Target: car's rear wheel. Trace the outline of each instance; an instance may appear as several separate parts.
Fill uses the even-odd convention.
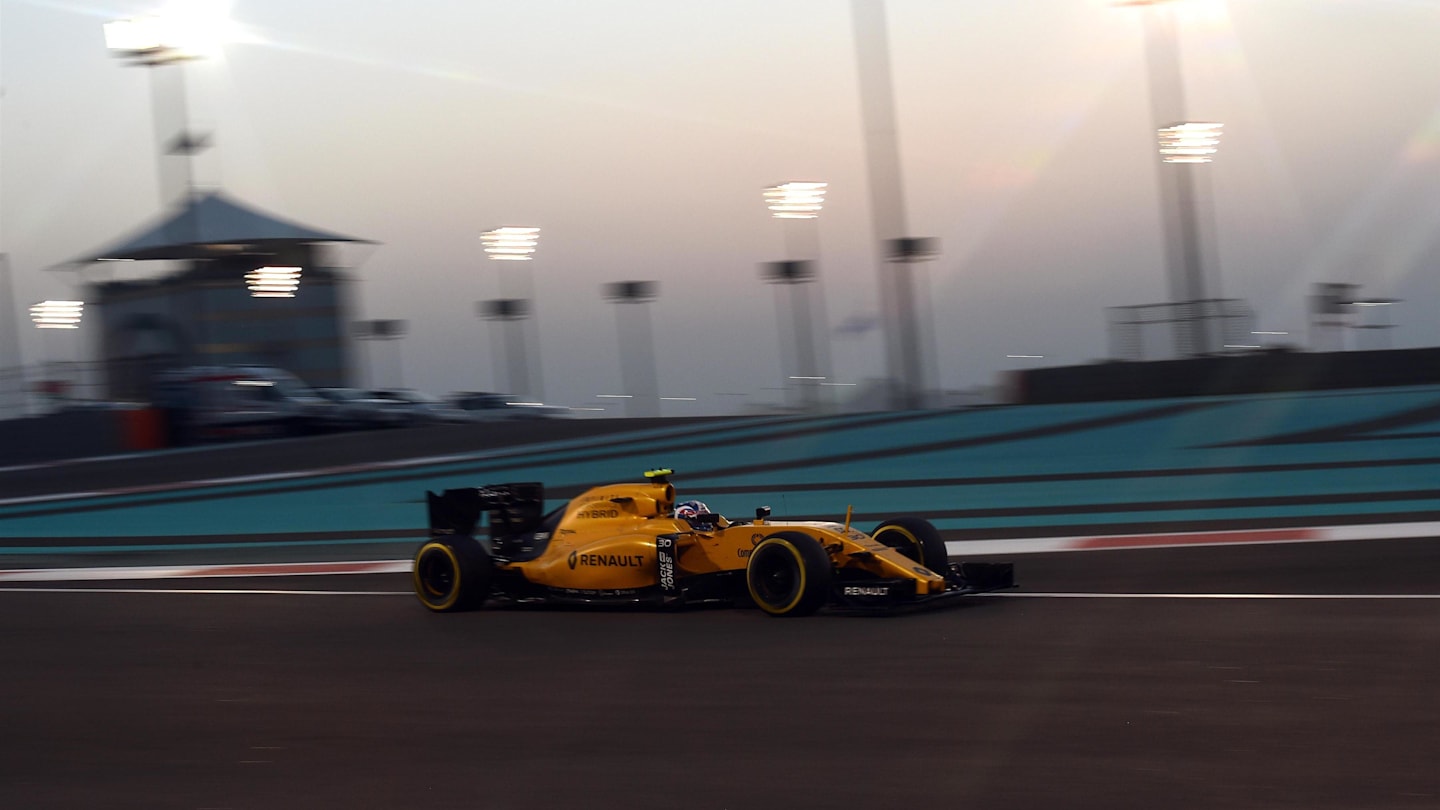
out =
[[[428,609],[438,612],[450,612],[478,609],[489,597],[492,569],[490,555],[480,543],[470,538],[438,538],[425,543],[416,554],[413,565],[412,577],[415,594]]]
[[[899,517],[882,522],[872,533],[873,539],[897,551],[928,569],[943,576],[948,566],[948,553],[945,543],[939,533],[929,521],[913,517]]]
[[[746,569],[746,579],[749,592],[755,604],[769,615],[779,617],[805,616],[813,613],[825,604],[829,597],[833,568],[830,558],[819,542],[805,534],[794,532],[779,532],[763,539],[751,552]]]

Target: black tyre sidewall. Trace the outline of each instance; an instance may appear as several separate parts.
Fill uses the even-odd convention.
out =
[[[809,615],[825,605],[829,598],[833,569],[829,556],[819,542],[807,535],[795,532],[781,532],[765,537],[752,551],[746,569],[747,588],[754,603],[768,615],[778,617],[795,617]],[[786,566],[796,583],[787,595],[773,601],[763,594],[764,586],[757,587],[757,583],[770,572],[776,570],[774,566]]]

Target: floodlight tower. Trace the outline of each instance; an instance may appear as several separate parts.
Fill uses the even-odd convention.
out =
[[[828,331],[823,305],[823,291],[817,282],[818,244],[817,220],[824,203],[827,183],[791,181],[764,189],[764,199],[773,217],[781,222],[785,237],[787,257],[785,261],[767,263],[761,267],[762,279],[776,286],[777,316],[780,322],[779,338],[789,344],[789,350],[782,350],[782,366],[787,379],[787,391],[794,384],[799,393],[799,406],[810,412],[819,406],[819,384],[828,377]],[[815,319],[812,313],[817,297],[821,314],[819,325],[822,335],[817,347]],[[782,298],[787,293],[790,300],[789,330],[785,329]]]
[[[927,380],[927,365],[924,359],[914,280],[916,262],[936,256],[937,240],[911,238],[908,233],[900,159],[884,0],[852,0],[862,119],[864,126],[873,227],[880,246],[880,303],[885,337],[891,408],[922,408],[935,382]],[[924,243],[927,252],[921,256],[910,248]]]
[[[478,302],[479,313],[482,318],[495,324],[497,328],[492,330],[492,345],[501,345],[504,358],[505,377],[504,382],[506,393],[526,396],[532,387],[528,372],[525,348],[524,322],[528,313],[528,301],[523,299],[501,298]],[[499,341],[493,339],[497,332]]]
[[[194,157],[211,145],[209,133],[195,133],[190,128],[183,69],[183,63],[202,58],[217,45],[223,21],[185,13],[169,13],[114,21],[104,25],[106,43],[112,54],[129,65],[151,68],[155,131],[160,153],[158,169],[162,205],[191,199],[195,191]],[[178,114],[178,129],[167,131],[165,96]],[[179,161],[173,164],[179,175],[172,175],[165,156],[179,157]],[[174,85],[166,89],[161,83],[169,73]],[[161,70],[172,65],[174,70]]]
[[[657,374],[655,362],[653,336],[648,304],[658,297],[658,282],[646,280],[630,280],[606,284],[602,288],[603,298],[617,305],[617,319],[621,372],[626,404],[626,415],[633,417],[656,417],[660,416]]]
[[[398,341],[405,336],[408,328],[408,321],[397,319],[370,319],[355,322],[353,326],[355,337],[361,341],[377,341],[396,344],[393,351],[394,387],[404,388],[401,354]],[[378,358],[374,371],[370,370],[369,358],[362,356],[360,364],[363,378],[369,380],[369,387],[381,387]]]
[[[1189,121],[1186,114],[1185,89],[1178,48],[1175,6],[1183,0],[1113,0],[1113,6],[1140,8],[1144,14],[1146,55],[1151,111],[1158,134],[1160,157],[1158,176],[1170,299],[1177,309],[1176,348],[1178,355],[1205,355],[1219,350],[1224,336],[1210,334],[1212,321],[1222,331],[1218,310],[1219,284],[1206,284],[1206,257],[1211,251],[1201,224],[1210,218],[1210,208],[1201,209],[1200,185],[1208,179],[1201,165],[1212,161],[1218,146],[1221,124]]]
[[[509,296],[481,302],[481,316],[499,325],[506,360],[508,393],[543,400],[540,372],[538,345],[530,352],[526,344],[539,337],[533,334],[533,277],[528,273],[519,278],[507,278],[503,268],[499,284],[503,295],[507,289],[518,287],[520,291]],[[491,260],[505,263],[501,268],[525,266],[511,263],[531,261],[537,248],[540,228],[506,226],[485,232],[480,236],[484,250]]]
[[[1206,259],[1209,251],[1202,220],[1213,220],[1210,209],[1204,206],[1209,196],[1203,193],[1203,184],[1208,178],[1200,174],[1202,164],[1210,163],[1217,152],[1222,123],[1184,122],[1162,127],[1157,130],[1162,174],[1170,174],[1173,210],[1166,218],[1169,223],[1168,240],[1174,244],[1166,253],[1180,266],[1170,274],[1177,279],[1180,327],[1177,331],[1181,353],[1204,355],[1219,351],[1224,336],[1212,332],[1223,331],[1222,314],[1219,310],[1219,284],[1207,284]]]

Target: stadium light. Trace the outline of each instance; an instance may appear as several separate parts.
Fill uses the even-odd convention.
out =
[[[764,199],[773,217],[780,219],[812,219],[817,218],[823,206],[828,183],[820,182],[792,181],[765,188]]]
[[[540,229],[533,227],[515,227],[507,226],[485,232],[480,236],[484,249],[490,259],[506,261],[530,261],[537,247]]]
[[[1191,164],[1210,163],[1217,152],[1223,124],[1217,123],[1187,122],[1160,128],[1158,132],[1159,151],[1164,163],[1186,163]]]
[[[104,25],[104,34],[107,48],[120,58],[142,65],[151,66],[200,58],[199,47],[193,47],[187,42],[185,29],[172,19],[152,15],[142,17],[112,21]]]
[[[68,300],[47,300],[30,306],[31,318],[37,328],[62,329],[77,329],[82,317],[83,302]]]
[[[152,66],[208,57],[219,53],[223,44],[235,38],[236,26],[229,18],[224,4],[209,2],[191,2],[169,8],[162,13],[112,21],[103,26],[106,46],[118,57],[139,65]]]
[[[259,298],[293,298],[298,287],[302,268],[294,266],[264,266],[246,273],[245,279],[252,296]]]

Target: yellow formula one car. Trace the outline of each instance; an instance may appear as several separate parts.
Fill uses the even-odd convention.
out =
[[[677,510],[670,470],[653,470],[644,482],[595,487],[548,514],[543,514],[543,486],[537,483],[513,483],[428,493],[429,539],[414,556],[413,581],[417,597],[431,611],[446,612],[479,608],[491,599],[515,603],[596,605],[645,604],[664,606],[752,602],[771,617],[804,616],[824,607],[858,611],[891,611],[1014,586],[1013,567],[1008,563],[950,563],[940,534],[924,519],[899,518],[883,522],[869,536],[845,524],[826,522],[771,522],[769,507],[757,508],[753,520],[733,521],[683,503]],[[488,512],[489,539],[475,537],[482,516]]]

